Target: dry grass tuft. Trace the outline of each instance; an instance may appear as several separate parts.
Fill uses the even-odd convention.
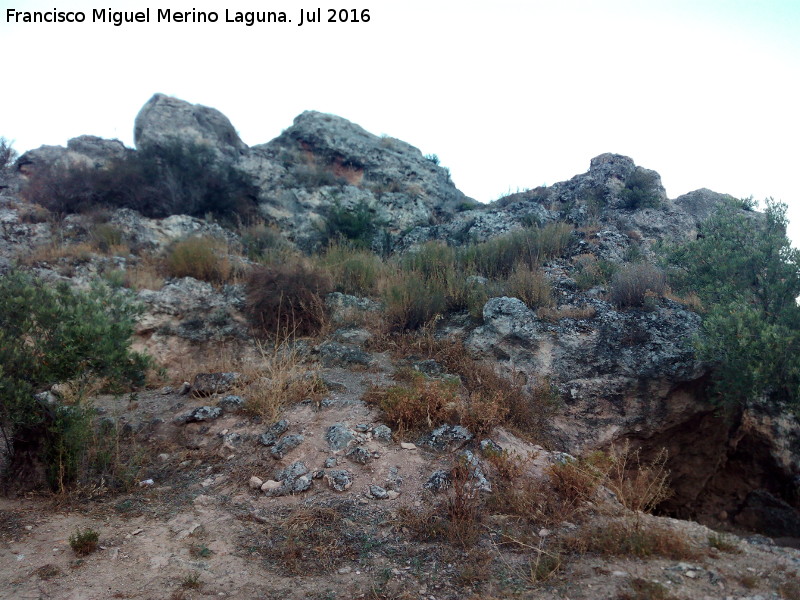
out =
[[[610,464],[605,485],[616,495],[618,500],[628,509],[637,512],[650,512],[662,502],[670,497],[671,491],[668,484],[669,480],[669,472],[665,467],[668,457],[666,449],[662,448],[653,460],[648,462],[641,462],[639,449],[632,451],[627,440],[622,447],[612,447],[608,456]]]
[[[619,593],[616,600],[674,600],[676,597],[669,593],[668,589],[659,583],[639,578],[633,578],[629,584],[629,588]]]
[[[683,534],[663,524],[647,523],[637,518],[616,518],[584,526],[566,538],[565,543],[570,550],[582,553],[591,553],[603,555],[647,558],[657,556],[677,560],[690,560],[700,557],[699,551],[693,547]]]
[[[203,236],[194,236],[178,242],[172,246],[165,259],[166,274],[170,277],[190,277],[215,284],[234,283],[236,278],[242,274],[241,269],[232,259],[227,244],[214,238]]]

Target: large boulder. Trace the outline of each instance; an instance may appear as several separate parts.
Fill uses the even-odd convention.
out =
[[[202,144],[210,146],[223,156],[237,157],[247,151],[247,146],[239,137],[235,129],[226,116],[216,109],[197,104],[192,104],[182,100],[162,94],[156,93],[150,98],[137,115],[134,127],[134,140],[137,148],[156,146],[177,141],[187,144]]]

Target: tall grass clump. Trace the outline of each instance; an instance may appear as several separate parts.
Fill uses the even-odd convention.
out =
[[[312,335],[319,333],[326,322],[324,296],[332,290],[333,286],[330,274],[300,257],[284,263],[258,267],[251,272],[246,283],[246,310],[256,331],[262,335],[271,336]]]
[[[541,227],[531,227],[515,230],[482,243],[467,247],[460,252],[460,260],[468,270],[472,270],[484,276],[492,278],[505,278],[512,272],[518,261],[533,269],[545,261],[561,255],[566,250],[571,237],[572,227],[565,223],[554,223]]]
[[[624,266],[612,276],[610,290],[610,298],[613,303],[622,308],[642,306],[648,296],[658,298],[663,296],[667,290],[667,284],[665,275],[661,270],[649,263],[636,263]]]
[[[194,236],[178,242],[173,245],[168,252],[165,261],[167,274],[172,277],[192,277],[196,279],[213,283],[228,283],[234,275],[236,270],[228,254],[226,244],[213,238],[202,236]]]
[[[333,244],[319,259],[320,264],[330,272],[334,283],[335,290],[347,294],[362,296],[370,296],[376,294],[381,280],[386,277],[388,269],[379,256],[370,251],[349,246],[345,244]]]
[[[547,278],[541,269],[533,269],[524,263],[520,262],[515,265],[506,282],[505,286],[506,294],[521,300],[531,309],[550,307],[553,305],[552,288]]]

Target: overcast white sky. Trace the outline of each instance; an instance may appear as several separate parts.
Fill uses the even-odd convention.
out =
[[[479,201],[491,201],[508,191],[561,181],[588,169],[590,158],[604,152],[619,152],[660,173],[670,198],[703,186],[738,196],[775,197],[789,203],[793,240],[800,241],[800,1],[684,0],[663,1],[625,0],[492,1],[300,2],[293,0],[177,0],[170,4],[148,1],[0,0],[0,41],[3,49],[0,130],[20,151],[46,144],[65,144],[67,139],[84,133],[117,138],[132,146],[133,121],[139,109],[155,91],[221,109],[250,146],[271,140],[306,108],[342,115],[375,133],[392,135],[440,157],[460,189]],[[228,23],[44,24],[7,23],[6,10],[86,10],[109,8],[135,10],[163,8],[216,11],[223,22],[226,10],[284,10],[294,23],[245,25]],[[370,23],[297,25],[301,8],[369,8]]]

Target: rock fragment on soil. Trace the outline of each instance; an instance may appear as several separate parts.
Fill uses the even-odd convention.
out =
[[[325,435],[325,439],[329,444],[332,450],[337,451],[345,448],[355,439],[353,434],[345,424],[341,423],[335,423],[328,428]]]
[[[351,449],[347,452],[345,456],[350,460],[358,464],[365,465],[372,459],[372,455],[369,451],[364,448],[360,446],[356,446]]]
[[[215,394],[227,392],[241,375],[235,372],[218,372],[216,373],[200,373],[195,376],[192,385],[192,394],[199,397],[208,396]]]
[[[270,452],[274,459],[281,459],[292,450],[298,447],[304,440],[304,436],[297,434],[291,434],[283,437],[273,446]]]
[[[371,485],[369,488],[369,493],[373,498],[381,500],[388,498],[388,492],[383,488],[379,486],[375,485]]]
[[[373,429],[372,433],[374,438],[382,442],[391,442],[392,438],[392,432],[390,428],[384,424],[380,424]]]
[[[214,420],[220,417],[223,411],[219,407],[205,406],[201,406],[181,415],[177,416],[174,420],[176,424],[181,424]]]
[[[289,425],[287,420],[283,419],[273,424],[265,433],[260,435],[258,439],[261,444],[268,447],[273,446],[278,440],[288,429]]]
[[[442,492],[450,487],[452,483],[452,478],[450,472],[443,470],[438,470],[431,474],[431,475],[423,486],[424,488],[436,493]]]
[[[244,407],[245,401],[243,397],[236,395],[226,395],[217,402],[217,406],[223,409],[223,411],[235,411]]]
[[[442,451],[446,449],[460,447],[473,438],[473,435],[465,428],[461,426],[444,424],[438,427],[422,439],[419,443],[434,449]]]
[[[324,478],[329,487],[335,491],[342,492],[350,488],[353,482],[351,473],[346,470],[340,469],[342,470],[332,470],[327,472]]]

